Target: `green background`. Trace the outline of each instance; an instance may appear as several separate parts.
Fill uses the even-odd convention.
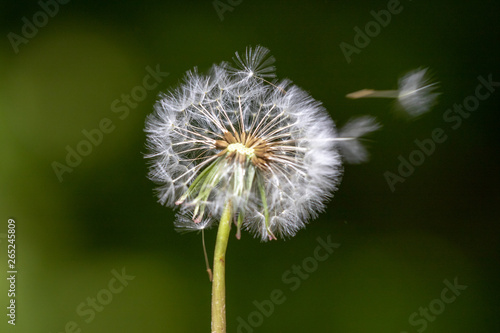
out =
[[[152,183],[146,177],[144,121],[159,93],[177,85],[186,71],[196,66],[202,71],[251,45],[265,45],[275,55],[278,78],[289,78],[322,102],[339,126],[355,115],[372,114],[385,126],[370,137],[371,162],[355,166],[347,165],[341,186],[325,212],[292,239],[261,243],[246,232],[240,241],[230,237],[227,261],[227,310],[228,332],[238,332],[238,316],[246,319],[256,310],[255,301],[269,300],[272,290],[281,289],[286,297],[252,332],[416,332],[422,325],[410,326],[409,315],[440,297],[446,279],[468,287],[427,326],[424,332],[500,332],[499,315],[499,130],[500,87],[454,131],[443,119],[444,112],[474,93],[480,75],[499,81],[500,4],[495,1],[401,1],[402,11],[347,63],[339,45],[342,41],[353,45],[356,25],[362,29],[373,19],[369,11],[386,9],[388,1],[242,1],[220,18],[211,1],[72,1],[59,6],[59,10],[16,54],[7,36],[11,32],[20,35],[24,16],[30,21],[41,8],[35,1],[3,1],[0,7],[1,26],[0,59],[0,243],[1,277],[7,277],[7,219],[16,219],[17,305],[16,327],[6,324],[7,280],[0,279],[0,332],[60,333],[71,320],[84,332],[210,332],[210,284],[205,273],[200,234],[177,234],[173,227],[174,211],[155,202]],[[429,67],[440,84],[440,102],[431,112],[411,121],[397,113],[389,100],[346,100],[345,94],[362,88],[395,89],[399,75],[420,66]],[[383,175],[387,171],[397,173],[399,155],[406,157],[417,148],[413,140],[429,138],[435,128],[443,128],[448,138],[392,193]],[[65,163],[66,146],[74,147],[104,118],[110,119],[115,127],[71,173],[65,173],[61,183],[53,171],[52,162]],[[318,236],[342,245],[293,291],[281,275],[314,254]],[[122,120],[111,108],[112,102],[142,83],[148,66],[170,73]],[[136,277],[88,322],[76,312],[77,306],[107,289],[114,268]],[[209,255],[214,249],[215,229],[206,233]]]

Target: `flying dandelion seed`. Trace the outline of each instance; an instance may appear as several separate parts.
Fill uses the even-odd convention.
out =
[[[340,141],[346,152],[352,146],[350,159],[360,162],[366,157],[356,140],[360,135],[351,135],[347,138],[338,137],[334,123],[321,104],[288,80],[270,82],[265,79],[275,77],[273,64],[274,60],[263,47],[248,48],[244,59],[236,52],[235,67],[225,63],[214,65],[208,75],[199,74],[196,69],[187,73],[184,83],[174,91],[161,96],[155,107],[156,112],[148,117],[146,127],[150,152],[147,156],[153,160],[148,177],[161,185],[158,189],[159,202],[168,206],[179,205],[181,216],[190,215],[190,219],[178,218],[176,224],[179,229],[195,230],[209,226],[221,216],[225,203],[231,202],[233,206],[233,217],[237,225],[237,237],[241,237],[241,228],[248,230],[263,240],[274,239],[278,236],[291,236],[324,209],[325,202],[336,188],[342,171],[342,161],[337,151],[337,145]],[[365,126],[368,119],[364,117],[362,135],[378,128]]]
[[[437,87],[437,83],[430,80],[428,73],[428,68],[412,70],[399,79],[399,90],[383,90],[363,89],[346,95],[347,98],[357,99],[360,98],[395,98],[398,102],[398,106],[407,112],[410,116],[418,116],[430,110],[435,105],[439,94],[434,91]]]

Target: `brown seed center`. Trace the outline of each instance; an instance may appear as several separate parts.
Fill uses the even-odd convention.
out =
[[[228,131],[223,134],[224,140],[215,140],[215,147],[223,150],[218,154],[222,156],[228,152],[228,158],[236,158],[243,164],[248,156],[253,164],[261,169],[265,169],[269,160],[272,156],[269,143],[264,140],[251,135],[251,134],[245,132],[237,133],[239,132],[232,133]]]

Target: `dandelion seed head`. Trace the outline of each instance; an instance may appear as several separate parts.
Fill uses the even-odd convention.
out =
[[[179,87],[166,94],[162,94],[155,106],[155,112],[148,116],[146,123],[148,158],[150,162],[149,178],[158,184],[157,191],[159,201],[166,206],[177,207],[180,216],[175,223],[177,229],[196,230],[207,228],[220,219],[225,203],[232,202],[233,219],[239,230],[247,230],[264,241],[293,235],[321,212],[337,187],[342,173],[342,159],[338,151],[341,140],[334,123],[322,105],[307,93],[287,80],[270,82],[266,78],[275,78],[273,60],[267,49],[259,46],[247,49],[243,57],[236,53],[235,64],[221,63],[212,67],[208,74],[201,74],[195,69],[187,73]],[[372,127],[353,133],[360,135],[370,131]]]

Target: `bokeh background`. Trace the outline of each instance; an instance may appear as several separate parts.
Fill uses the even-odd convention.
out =
[[[390,1],[219,1],[228,9],[219,16],[213,1],[71,1],[58,5],[58,11],[25,40],[14,48],[7,34],[22,36],[23,20],[43,22],[42,5],[34,1],[3,1],[0,5],[1,32],[0,53],[0,188],[1,332],[38,333],[81,332],[208,332],[210,328],[210,284],[205,273],[200,234],[177,234],[173,228],[174,211],[157,203],[153,193],[154,186],[146,177],[144,119],[151,111],[157,94],[177,85],[186,70],[196,66],[202,71],[251,45],[266,45],[275,57],[278,77],[288,77],[322,102],[339,126],[355,115],[372,114],[385,126],[370,137],[371,161],[364,165],[346,166],[342,185],[324,213],[293,239],[262,243],[245,233],[240,241],[231,236],[227,261],[227,332],[500,332],[499,315],[499,129],[500,87],[455,130],[442,119],[445,111],[474,93],[480,75],[499,81],[500,4],[495,1],[400,1],[401,11],[348,63],[339,46],[342,41],[353,45],[356,25],[362,29],[373,19],[369,11],[386,9]],[[429,67],[440,84],[440,103],[429,113],[412,120],[397,113],[389,100],[346,100],[344,94],[363,88],[394,89],[401,74],[418,67]],[[406,158],[416,147],[414,140],[428,139],[435,128],[443,128],[448,138],[392,193],[383,175],[387,171],[397,173],[399,154]],[[107,117],[114,126],[81,162],[59,180],[53,169],[53,162],[65,164],[68,146],[74,149],[85,137],[82,130],[92,131]],[[17,318],[15,328],[7,323],[7,219],[17,220]],[[292,290],[281,276],[314,254],[320,236],[342,245]],[[142,84],[148,67],[170,73],[126,114],[113,112],[112,103]],[[286,300],[260,321],[255,302],[266,301],[274,289],[282,289]],[[438,309],[444,280],[454,282],[467,286],[452,303]],[[114,270],[135,277],[117,294],[107,292]],[[409,316],[432,303],[441,314],[427,318],[419,314],[412,326]],[[213,252],[215,229],[205,233],[210,257]],[[106,304],[93,310],[89,303],[96,297]],[[238,316],[248,322],[250,316],[254,326],[238,327]]]

